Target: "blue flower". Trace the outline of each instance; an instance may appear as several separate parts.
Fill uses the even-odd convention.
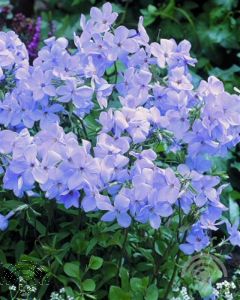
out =
[[[232,245],[237,246],[239,246],[240,248],[240,231],[238,230],[239,224],[239,220],[237,220],[232,226],[227,220],[226,222],[227,230],[229,235],[229,239]]]
[[[202,250],[208,246],[209,244],[209,239],[201,227],[199,223],[193,225],[191,231],[188,235],[186,239],[187,243],[184,243],[180,245],[180,248],[185,254],[190,255],[194,253],[195,251],[198,252]]]
[[[130,200],[125,196],[121,194],[118,194],[115,198],[114,202],[114,206],[110,206],[109,208],[110,208],[108,212],[103,215],[101,219],[104,221],[109,222],[110,222],[116,219],[119,225],[122,227],[126,228],[130,226],[131,222],[131,218],[127,212],[129,208]]]

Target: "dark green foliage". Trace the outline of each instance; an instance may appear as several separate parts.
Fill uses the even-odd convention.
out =
[[[204,78],[212,74],[219,76],[225,83],[228,90],[232,90],[234,86],[238,86],[239,78],[239,61],[240,39],[238,31],[240,23],[239,12],[239,5],[237,0],[221,1],[223,0],[195,1],[184,1],[170,0],[158,1],[150,0],[146,1],[116,0],[110,2],[114,4],[114,8],[120,15],[118,20],[120,24],[135,28],[140,15],[144,15],[144,22],[152,40],[163,38],[173,38],[179,41],[185,39],[189,40],[193,47],[192,52],[199,60],[196,71],[199,74]],[[86,1],[81,0],[63,1],[36,1],[36,12],[42,14],[44,21],[44,27],[43,34],[47,36],[49,29],[48,22],[53,21],[56,30],[55,34],[59,36],[65,36],[72,39],[72,32],[79,29],[79,15],[88,13],[91,6],[100,6],[105,2],[96,0]]]

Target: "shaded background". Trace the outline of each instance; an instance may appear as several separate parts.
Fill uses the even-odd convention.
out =
[[[145,25],[152,40],[163,38],[174,38],[177,40],[187,39],[191,41],[193,54],[197,57],[199,61],[196,69],[196,73],[205,78],[210,74],[215,74],[223,80],[227,89],[231,91],[234,86],[239,86],[239,79],[240,69],[239,65],[240,49],[240,35],[238,30],[240,23],[240,8],[239,1],[233,0],[186,1],[172,0],[155,1],[153,0],[142,0],[138,1],[130,0],[109,1],[114,5],[114,10],[119,13],[118,24],[124,24],[129,27],[135,27],[140,15],[144,15]],[[14,19],[20,13],[29,18],[34,19],[40,16],[42,17],[41,30],[41,40],[53,34],[57,36],[65,36],[71,40],[74,31],[79,31],[79,17],[81,13],[88,14],[92,5],[100,6],[106,1],[90,0],[15,0],[17,1],[0,0],[0,5],[5,7],[10,5],[10,12],[7,16],[2,13],[0,16],[1,23],[5,23],[11,28],[14,23]],[[19,21],[17,18],[17,25],[20,35],[23,35],[24,30],[19,25]]]

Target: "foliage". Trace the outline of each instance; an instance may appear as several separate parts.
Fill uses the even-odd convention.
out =
[[[125,24],[132,27],[137,23],[140,15],[144,15],[144,23],[147,28],[152,40],[163,38],[174,38],[178,41],[185,39],[189,40],[193,46],[192,51],[195,57],[199,58],[197,69],[198,74],[204,78],[208,75],[214,74],[224,81],[228,90],[231,91],[234,86],[238,86],[239,80],[239,56],[240,42],[238,33],[239,23],[239,9],[237,0],[225,1],[212,0],[208,1],[187,1],[167,0],[159,2],[154,0],[142,1],[114,1],[114,10],[121,14],[118,25]],[[57,36],[65,36],[71,39],[71,31],[79,29],[78,17],[80,13],[87,14],[92,4],[101,6],[103,1],[57,1],[51,0],[42,5],[36,5],[40,14],[43,9],[42,15],[44,22],[44,27],[43,36],[47,35],[49,21],[53,20]]]
[[[153,0],[143,1],[133,1],[129,0],[125,1],[112,1],[114,10],[120,14],[118,25],[125,24],[132,27],[136,26],[140,15],[144,15],[144,23],[152,40],[161,38],[174,38],[178,41],[185,39],[189,40],[193,46],[192,52],[194,56],[199,58],[196,70],[201,77],[205,78],[209,75],[214,75],[223,80],[228,91],[232,91],[234,86],[238,86],[239,78],[239,54],[240,44],[238,32],[239,24],[239,9],[237,0],[225,1],[212,0],[208,1],[189,1],[167,0],[159,2]],[[42,16],[42,40],[52,35],[60,36],[64,36],[71,40],[73,31],[79,32],[79,16],[82,12],[87,15],[92,5],[101,6],[103,1],[95,0],[81,1],[83,0],[59,1],[52,0],[48,1],[32,1],[28,9],[24,5],[24,0],[14,1],[13,5],[18,9],[14,11],[28,14],[35,9],[35,16]],[[0,5],[5,6],[10,2],[3,0]],[[6,19],[10,19],[13,17],[10,13]],[[14,28],[8,21],[6,21],[9,27]]]

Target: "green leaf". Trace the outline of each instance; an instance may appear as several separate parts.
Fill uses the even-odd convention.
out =
[[[231,164],[231,168],[232,167],[238,170],[239,172],[240,170],[240,162],[235,161],[235,162]]]
[[[144,294],[145,290],[146,290],[148,283],[148,281],[146,277],[144,278],[131,278],[130,283],[131,288],[134,292],[138,292],[142,294]]]
[[[158,153],[166,151],[167,148],[165,143],[159,143],[159,142],[155,144],[154,147],[154,151]]]
[[[206,282],[200,282],[195,286],[195,290],[197,290],[202,298],[210,296],[212,293],[213,289],[211,285],[212,284],[210,284]]]
[[[115,286],[111,286],[110,289],[109,296],[109,300],[132,300],[131,294],[128,292],[123,291],[121,288]]]
[[[141,254],[149,261],[153,261],[152,251],[153,250],[149,249],[140,248],[138,249]]]
[[[86,250],[86,255],[90,255],[89,254],[94,248],[98,242],[98,239],[96,238],[92,238],[94,239],[91,239]]]
[[[0,0],[0,7],[8,6],[10,3],[10,1],[8,0]]]
[[[93,282],[95,281],[91,279],[87,279],[82,282],[82,286],[84,291],[91,292],[95,290],[96,286],[95,282]]]
[[[65,287],[66,295],[72,297],[74,297],[74,293],[71,287]]]
[[[217,67],[212,69],[209,73],[211,75],[213,75],[220,78],[221,80],[226,81],[233,81],[235,73],[240,73],[240,66],[236,65],[232,65],[230,68],[223,70]]]
[[[0,249],[0,266],[1,264],[2,263],[7,263],[6,256],[3,250]]]
[[[169,2],[166,7],[162,10],[162,8],[159,9],[161,15],[163,15],[167,17],[172,17],[173,15],[174,10],[175,6],[175,0],[169,0]]]
[[[120,270],[121,286],[123,290],[128,291],[130,289],[129,280],[129,274],[128,270],[122,267]]]
[[[155,22],[156,18],[156,16],[155,16],[148,15],[144,17],[144,26],[146,26],[146,27],[150,25]]]
[[[75,234],[72,239],[71,242],[71,246],[74,252],[80,254],[86,253],[85,252],[85,251],[88,245],[87,241],[85,237],[85,233],[84,232],[80,232],[76,234]]]
[[[58,281],[62,283],[64,286],[68,286],[67,285],[69,281],[69,278],[64,275],[58,275]]]
[[[149,286],[146,293],[145,300],[157,300],[159,295],[157,286],[153,284]]]
[[[154,6],[150,4],[151,5],[148,5],[147,9],[142,9],[140,10],[141,14],[144,16],[144,26],[148,26],[154,22],[155,22],[156,18],[158,17],[157,12],[157,8]]]
[[[147,10],[150,14],[153,14],[157,12],[157,7],[153,5],[149,4],[151,5],[148,5]]]
[[[93,270],[97,270],[101,268],[103,263],[103,259],[100,257],[95,256],[91,256],[89,263],[89,268]]]
[[[78,278],[79,280],[80,276],[80,267],[78,262],[69,262],[71,263],[66,263],[64,266],[64,272],[70,277]]]
[[[239,206],[237,202],[233,199],[230,196],[229,198],[229,208],[230,222],[233,224],[237,221],[239,220]]]
[[[111,3],[112,5],[113,11],[119,13],[117,14],[124,13],[125,12],[124,8],[120,5],[115,3]]]
[[[156,240],[154,244],[154,250],[155,250],[157,254],[162,255],[163,255],[164,252],[167,246],[167,244],[160,240]]]
[[[186,18],[191,25],[194,30],[195,28],[194,22],[191,17],[188,13],[188,12],[183,9],[179,8],[180,7],[175,7],[176,10]]]
[[[221,7],[217,7],[213,10],[210,11],[210,18],[211,24],[217,24],[219,20],[220,21],[223,20],[223,19],[226,14],[226,10],[222,5]]]
[[[98,288],[104,285],[104,284],[109,282],[112,278],[116,278],[117,275],[118,277],[118,267],[114,264],[109,262],[105,262],[101,271],[104,276],[103,276],[101,281],[99,282],[98,283]]]
[[[228,24],[222,23],[221,24],[210,27],[210,28],[208,31],[208,35],[210,39],[213,43],[220,44],[224,47],[227,48],[237,48],[238,46],[236,39],[236,38],[233,34],[231,29],[229,28]]]
[[[6,207],[8,209],[13,210],[17,209],[20,205],[19,200],[9,200],[3,203],[4,207]]]
[[[238,1],[234,0],[214,0],[214,1],[217,5],[222,6],[229,10],[233,9],[232,8],[237,6]]]
[[[24,253],[25,247],[25,242],[22,240],[21,240],[16,244],[15,249],[15,256],[17,260],[18,260],[23,253]]]
[[[211,281],[214,283],[220,279],[222,278],[223,274],[222,272],[216,264],[212,269],[210,274],[211,278]]]
[[[46,232],[46,228],[42,223],[37,220],[35,220],[32,218],[30,219],[29,217],[28,220],[27,220],[29,224],[30,224],[42,235],[44,235]]]
[[[78,5],[82,2],[84,1],[82,0],[74,0],[71,5],[73,6]]]

